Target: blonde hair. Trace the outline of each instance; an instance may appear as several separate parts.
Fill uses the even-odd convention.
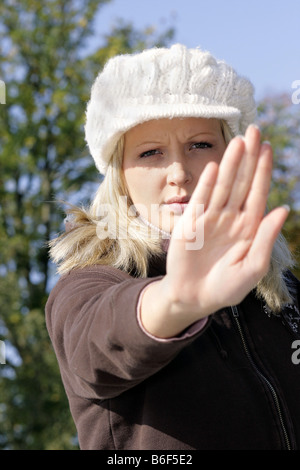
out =
[[[132,210],[133,205],[124,181],[123,174],[121,170],[122,166],[123,146],[124,138],[121,137],[113,154],[105,176],[89,208],[70,206],[67,211],[70,229],[49,243],[50,247],[50,254],[53,260],[58,265],[58,274],[64,274],[73,269],[98,264],[109,265],[141,277],[147,277],[149,259],[153,256],[162,254],[161,236],[152,237],[150,227],[143,223],[136,212]]]
[[[51,258],[58,267],[58,273],[64,274],[74,269],[98,264],[109,265],[127,272],[137,277],[146,277],[148,273],[149,262],[153,256],[159,256],[163,254],[162,243],[162,235],[153,237],[153,232],[148,225],[143,222],[132,208],[134,207],[125,183],[122,168],[124,138],[122,135],[112,156],[105,176],[89,208],[70,206],[67,212],[69,219],[70,229],[53,240],[49,242]],[[271,311],[278,312],[282,307],[284,303],[293,303],[291,289],[285,277],[286,271],[294,266],[293,259],[285,239],[281,233],[275,243],[268,272],[260,281],[256,287],[257,296],[263,300]],[[221,120],[221,128],[226,144],[231,140],[233,136],[226,122]],[[105,222],[103,222],[103,207],[105,210]]]

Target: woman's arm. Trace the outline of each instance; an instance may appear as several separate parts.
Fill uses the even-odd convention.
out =
[[[46,307],[46,316],[47,326],[59,363],[64,383],[69,392],[85,398],[94,399],[104,399],[116,396],[143,381],[164,367],[183,349],[196,339],[204,330],[191,328],[178,337],[165,341],[159,341],[144,332],[138,323],[137,312],[141,292],[151,283],[155,283],[159,278],[136,279],[112,267],[99,265],[75,270],[61,279],[50,294]]]

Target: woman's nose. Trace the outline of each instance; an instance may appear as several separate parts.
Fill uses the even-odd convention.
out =
[[[184,162],[180,161],[175,161],[169,166],[168,171],[167,182],[171,185],[183,185],[189,183],[192,179],[192,175],[191,173]]]

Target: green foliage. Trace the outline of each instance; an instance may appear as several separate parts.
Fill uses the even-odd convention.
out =
[[[53,0],[20,2],[16,0],[2,0],[0,7],[0,78],[6,83],[6,105],[0,105],[0,339],[6,343],[6,364],[0,365],[0,449],[70,449],[77,448],[75,427],[71,418],[57,363],[45,325],[44,308],[50,288],[55,281],[53,267],[49,261],[46,244],[61,228],[63,216],[55,201],[62,199],[77,202],[90,198],[93,188],[100,180],[84,141],[83,128],[86,104],[94,78],[107,58],[117,53],[165,43],[173,36],[171,29],[160,34],[156,30],[136,31],[133,26],[120,22],[89,57],[85,52],[89,39],[94,38],[94,19],[96,14],[109,0]]]

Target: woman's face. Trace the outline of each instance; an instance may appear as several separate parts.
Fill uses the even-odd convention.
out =
[[[133,203],[141,215],[154,225],[168,232],[172,232],[176,220],[181,216],[197,184],[199,177],[207,163],[211,161],[220,162],[226,147],[219,120],[215,119],[195,118],[175,118],[154,120],[143,123],[131,129],[125,134],[123,164],[124,175],[126,184]]]

